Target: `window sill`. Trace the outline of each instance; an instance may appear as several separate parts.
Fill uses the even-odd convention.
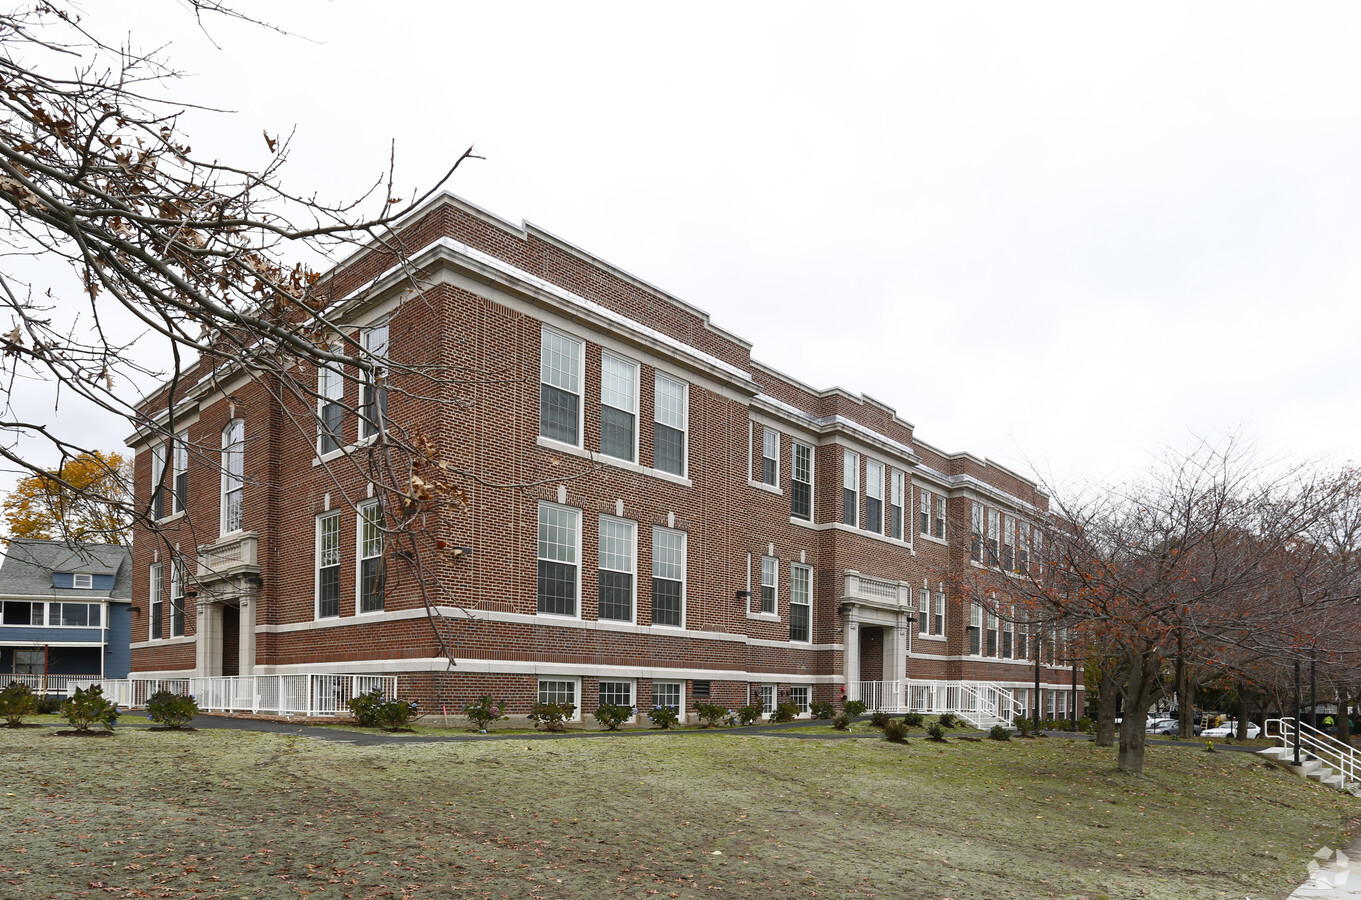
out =
[[[311,465],[316,467],[349,455],[354,452],[372,445],[377,440],[377,435],[370,435],[354,442],[323,454],[316,454],[314,449],[314,456]]]
[[[919,537],[923,540],[943,546],[948,546],[947,540],[943,538],[939,538],[929,534],[924,533],[920,533]]]
[[[184,510],[180,510],[168,515],[154,521],[159,525],[168,524],[183,518],[187,515]]]
[[[749,486],[778,496],[783,496],[783,491],[779,487],[767,484],[767,483],[748,478],[748,482]]]
[[[945,635],[925,634],[918,633],[916,636],[918,640],[927,640],[935,642],[944,643],[948,640]]]
[[[693,487],[693,482],[688,477],[680,476],[654,468],[649,468],[632,462],[587,451],[580,447],[541,436],[537,436],[536,445],[542,448],[572,455],[601,465],[620,469],[655,478],[685,487]]]
[[[781,619],[778,613],[762,613],[747,611],[746,618],[750,620],[772,622],[779,623]]]
[[[536,611],[535,615],[541,618],[568,621],[582,621],[581,615],[570,615],[542,612]],[[613,620],[604,620],[607,621],[615,621]]]

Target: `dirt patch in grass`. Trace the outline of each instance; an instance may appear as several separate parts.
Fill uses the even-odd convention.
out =
[[[370,898],[795,897],[966,898],[1193,898],[1284,897],[1305,878],[1305,862],[1319,845],[1338,846],[1361,803],[1263,764],[1251,755],[1150,747],[1145,779],[1118,775],[1112,752],[1074,741],[891,744],[872,740],[803,740],[762,736],[639,736],[628,739],[427,743],[370,747],[272,734],[207,729],[191,742],[137,728],[107,741],[58,741],[27,731],[0,735],[0,763],[7,774],[0,819],[0,897]]]

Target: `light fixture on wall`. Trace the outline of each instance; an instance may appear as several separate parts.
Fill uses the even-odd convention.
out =
[[[742,590],[737,590],[735,595],[736,599],[743,600],[749,600],[751,596],[751,591],[747,590]]]

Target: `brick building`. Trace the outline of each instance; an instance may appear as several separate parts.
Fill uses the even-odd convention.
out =
[[[884,708],[993,710],[999,697],[1027,709],[1038,670],[1047,711],[1062,717],[1072,708],[1072,672],[1050,653],[1037,667],[1028,630],[952,596],[952,573],[990,561],[1023,567],[1033,521],[1048,510],[1045,494],[1017,474],[967,453],[945,453],[915,437],[914,428],[883,403],[837,389],[817,390],[752,359],[750,343],[713,324],[703,312],[534,226],[511,224],[446,194],[409,217],[401,229],[407,265],[374,248],[345,261],[329,276],[343,332],[387,364],[376,374],[359,365],[301,375],[315,392],[300,397],[273,379],[221,364],[194,372],[148,397],[143,410],[159,425],[135,433],[137,495],[154,503],[160,523],[135,537],[134,569],[133,675],[157,677],[308,673],[395,673],[401,694],[451,711],[488,692],[524,710],[536,699],[567,699],[588,712],[601,702],[692,707],[706,697],[729,706],[861,696]],[[461,508],[405,506],[412,485],[461,472]],[[392,465],[389,441],[426,450]]]

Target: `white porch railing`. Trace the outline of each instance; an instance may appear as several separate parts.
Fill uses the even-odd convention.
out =
[[[37,694],[41,696],[51,695],[66,696],[71,682],[77,682],[77,686],[82,686],[87,682],[93,679],[98,680],[98,675],[18,674],[0,675],[0,686],[15,681],[27,685]]]
[[[1361,782],[1361,752],[1304,722],[1298,722],[1292,717],[1267,720],[1268,734],[1272,722],[1277,723],[1276,733],[1271,735],[1279,740],[1292,758],[1297,741],[1303,758],[1317,759],[1342,777],[1345,786],[1354,786]]]
[[[999,724],[1010,726],[1016,715],[1025,712],[1013,689],[986,682],[944,681],[910,682],[909,701],[910,711],[928,714],[955,713],[981,730]]]
[[[878,711],[895,712],[899,710],[900,703],[899,699],[901,685],[895,681],[860,681],[849,683],[847,700],[859,700],[865,703],[869,711]]]
[[[290,716],[332,716],[348,713],[348,700],[378,688],[386,699],[396,698],[397,676],[379,675],[308,674],[219,676],[161,679],[86,680],[102,687],[105,695],[124,707],[144,707],[148,697],[161,690],[194,697],[202,711],[263,713]]]

